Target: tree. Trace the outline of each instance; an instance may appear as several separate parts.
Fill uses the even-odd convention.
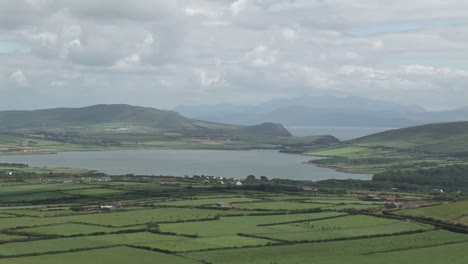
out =
[[[245,182],[252,183],[256,182],[257,180],[255,176],[253,175],[248,175],[245,180]]]
[[[260,179],[262,182],[269,182],[269,179],[265,176],[261,176]]]

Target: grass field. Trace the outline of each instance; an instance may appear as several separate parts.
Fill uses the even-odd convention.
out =
[[[105,243],[120,244],[125,244],[138,246],[142,246],[173,251],[178,252],[219,248],[225,248],[249,246],[265,245],[273,241],[261,239],[242,237],[234,235],[230,236],[191,238],[176,236],[155,234],[153,233],[142,232],[140,233],[110,235],[87,237],[88,239]]]
[[[54,192],[39,192],[41,193],[22,194],[18,195],[0,196],[0,202],[4,202],[23,201],[29,201],[48,200],[55,199],[57,200],[62,199],[73,198],[77,196],[69,194]]]
[[[431,231],[418,234],[380,238],[375,238],[333,242],[289,245],[285,246],[275,246],[260,248],[238,249],[188,253],[182,255],[197,260],[204,260],[213,263],[257,263],[261,264],[280,263],[284,264],[307,263],[324,263],[321,261],[331,261],[328,263],[353,263],[348,261],[352,257],[378,252],[385,252],[394,251],[393,254],[398,255],[408,249],[429,247],[441,245],[448,243],[467,241],[467,236],[443,231]],[[455,254],[456,258],[466,258],[466,252],[460,251]],[[420,263],[417,257],[411,261],[402,263]],[[446,253],[434,251],[436,252],[428,254],[434,256]],[[373,258],[373,263],[385,260],[385,257],[379,259]],[[459,249],[467,244],[460,244]],[[362,257],[358,260],[361,260],[366,257]],[[440,262],[431,262],[435,264]]]
[[[46,192],[51,192],[60,191],[73,190],[89,188],[95,187],[91,185],[79,184],[23,184],[25,185],[8,186],[4,186],[0,187],[0,196],[18,195],[35,193]]]
[[[318,208],[327,207],[327,205],[320,204],[306,203],[302,203],[282,201],[279,201],[275,202],[262,202],[252,203],[234,204],[233,206],[236,208],[246,209],[253,210],[261,209],[264,210],[289,210],[287,211],[296,210],[303,210],[314,209]]]
[[[57,239],[39,240],[27,242],[18,242],[14,243],[0,244],[0,256],[15,256],[29,254],[34,254],[48,252],[63,252],[71,250],[82,249],[89,249],[112,245],[111,243],[108,243],[81,238],[61,238]]]
[[[158,204],[162,205],[179,206],[212,206],[216,203],[220,202],[229,203],[241,203],[258,201],[258,199],[254,199],[245,197],[220,197],[222,198],[200,199],[195,199],[185,200],[173,201],[159,202]]]
[[[5,202],[0,208],[0,263],[79,263],[92,262],[96,259],[104,263],[224,263],[292,263],[363,263],[370,261],[382,263],[389,257],[417,264],[419,259],[442,259],[437,255],[454,252],[456,261],[464,256],[455,250],[468,243],[468,235],[434,229],[432,225],[422,224],[416,221],[403,221],[366,215],[370,210],[377,214],[383,209],[382,203],[368,202],[358,199],[368,191],[362,190],[339,196],[330,189],[330,194],[311,195],[297,192],[265,192],[249,190],[216,189],[180,186],[162,186],[156,183],[117,182],[86,184],[1,184],[0,201]],[[464,221],[466,205],[465,201],[409,210],[395,211],[405,214],[435,218],[448,221]],[[120,200],[123,208],[103,212],[98,205],[111,204]],[[228,202],[232,208],[216,209],[211,207],[218,202]],[[412,193],[404,193],[405,197],[425,200],[428,196]],[[434,258],[424,256],[434,252],[438,252]],[[354,209],[351,211],[338,211],[343,209]],[[72,195],[74,200],[65,200]]]
[[[108,264],[106,263],[121,264],[135,263],[136,258],[139,264],[169,263],[186,264],[195,264],[201,262],[182,257],[156,252],[126,247],[114,247],[111,248],[59,254],[20,258],[8,259],[2,259],[2,264],[29,264],[33,263],[38,264],[64,263],[71,264],[94,263],[99,259],[99,263]]]
[[[0,242],[8,241],[13,240],[26,238],[25,236],[13,235],[0,234]]]
[[[465,155],[468,144],[468,139],[466,131],[468,124],[467,122],[457,122],[453,123],[434,124],[391,130],[336,144],[327,146],[316,146],[305,152],[307,155],[327,157],[332,159],[311,162],[320,165],[347,171],[366,173],[378,173],[390,169],[406,168],[413,169],[425,169],[448,165],[468,164],[468,160]],[[447,159],[447,156],[458,157],[455,159]]]
[[[426,207],[415,209],[411,209],[405,210],[398,212],[402,215],[405,215],[423,217],[432,218],[437,220],[441,220],[451,222],[455,222],[460,221],[458,222],[464,223],[464,218],[468,217],[468,201],[462,201],[460,202],[448,203],[440,205]]]
[[[234,235],[238,233],[253,233],[251,234],[265,232],[271,228],[266,226],[258,226],[260,225],[280,223],[295,221],[304,221],[323,218],[346,215],[344,213],[326,212],[324,213],[298,214],[286,215],[245,216],[241,217],[222,217],[218,220],[205,222],[200,222],[178,223],[164,224],[160,225],[161,231],[181,234],[198,235],[202,237],[225,236]]]
[[[67,236],[81,234],[106,233],[117,232],[117,231],[133,229],[144,229],[145,227],[144,225],[124,228],[115,228],[99,226],[88,225],[69,223],[61,224],[30,228],[17,229],[16,231],[30,233],[50,235],[56,235]]]
[[[121,195],[127,192],[120,190],[107,189],[101,188],[86,188],[88,189],[83,189],[66,191],[63,193],[73,195],[96,196],[112,196]]]

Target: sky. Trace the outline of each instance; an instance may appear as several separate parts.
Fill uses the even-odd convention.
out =
[[[257,104],[271,99],[318,95],[357,96],[406,104],[416,104],[430,110],[451,109],[468,105],[468,1],[460,0],[196,0],[0,0],[0,110],[13,109],[33,109],[57,107],[76,107],[104,103],[122,103],[168,109],[181,105],[214,104]]]

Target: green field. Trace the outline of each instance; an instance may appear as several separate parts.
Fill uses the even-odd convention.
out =
[[[319,208],[328,206],[326,205],[321,204],[305,203],[289,202],[283,201],[280,201],[276,202],[261,202],[253,203],[235,204],[234,207],[236,208],[254,210],[260,209],[265,210],[306,210]]]
[[[441,220],[451,222],[455,222],[458,220],[468,216],[468,201],[462,201],[460,202],[448,203],[440,205],[426,207],[415,209],[411,209],[405,210],[400,212],[401,215],[405,215],[423,217],[432,218],[437,220]]]
[[[193,199],[187,200],[171,201],[159,202],[158,204],[162,205],[175,206],[212,206],[216,203],[220,202],[229,203],[242,203],[258,201],[258,199],[255,199],[243,197],[220,197],[222,198],[200,199]]]
[[[127,247],[114,247],[106,249],[90,250],[79,252],[68,253],[19,258],[7,259],[2,259],[2,264],[32,264],[30,263],[40,264],[63,263],[72,264],[95,263],[98,259],[100,264],[101,263],[123,264],[134,263],[136,259],[138,263],[142,264],[165,263],[190,264],[195,264],[200,262],[183,257],[165,254],[157,252],[131,248]]]
[[[144,229],[145,227],[144,225],[124,228],[116,228],[100,226],[87,225],[81,224],[68,223],[64,224],[49,225],[41,227],[25,228],[15,230],[22,233],[28,233],[50,235],[56,235],[67,236],[83,234],[104,233],[110,233],[125,230],[140,229]]]
[[[468,127],[468,122],[455,122],[451,123],[434,124],[391,130],[340,143],[327,146],[315,146],[307,150],[301,152],[308,155],[325,157],[329,159],[323,160],[315,160],[311,163],[347,171],[366,173],[379,173],[391,169],[425,169],[449,165],[468,164],[468,160],[466,155],[468,147],[468,137],[466,132]]]
[[[141,233],[95,236],[86,238],[88,239],[105,243],[134,245],[173,251],[177,252],[212,249],[217,248],[225,248],[249,246],[265,245],[273,241],[254,238],[248,238],[234,235],[230,236],[207,237],[197,238],[190,238],[178,236],[164,235],[143,232]]]
[[[328,261],[328,263],[361,263],[359,262],[349,262],[351,257],[356,257],[360,260],[365,259],[364,254],[380,252],[394,252],[389,254],[396,255],[400,254],[408,249],[417,248],[428,248],[429,253],[433,246],[443,245],[449,243],[467,241],[467,237],[464,235],[455,234],[444,231],[431,231],[418,234],[380,238],[375,238],[333,242],[289,245],[285,246],[275,246],[260,248],[239,249],[188,253],[182,255],[197,260],[204,260],[213,263],[257,263],[261,264],[280,263],[288,264],[301,263],[324,263],[321,261]],[[454,258],[466,258],[466,252],[462,251],[457,251]],[[381,258],[375,257],[372,260],[378,263],[386,260],[385,256]],[[441,251],[435,251],[428,256],[446,255]],[[420,263],[417,257],[410,261],[402,263]],[[455,248],[461,249],[467,243],[453,245],[461,245]],[[435,264],[440,262],[429,262]],[[465,263],[459,261],[455,263]]]
[[[12,243],[0,244],[0,256],[18,256],[30,254],[34,254],[48,252],[65,252],[70,250],[83,249],[90,249],[102,247],[112,245],[111,243],[106,243],[99,241],[95,241],[87,239],[81,238],[61,238],[57,239],[39,240],[27,242],[18,242]]]
[[[14,240],[27,238],[25,236],[13,235],[0,234],[0,242],[9,241]]]
[[[120,195],[125,193],[125,191],[119,190],[108,189],[98,188],[89,188],[87,189],[83,189],[66,191],[63,193],[68,194],[75,195],[94,196],[111,196]]]
[[[441,257],[420,257],[421,254],[452,252],[459,258],[464,256],[454,250],[468,243],[468,235],[439,230],[434,226],[419,222],[417,217],[431,218],[459,223],[466,217],[466,201],[444,204],[416,209],[390,211],[394,214],[410,215],[417,218],[411,221],[390,219],[382,213],[384,202],[372,202],[360,200],[368,191],[359,189],[349,194],[336,195],[336,189],[330,189],[324,194],[309,194],[296,191],[277,191],[239,190],[215,186],[187,187],[190,181],[180,177],[178,186],[166,186],[153,182],[149,183],[116,181],[105,183],[79,184],[31,184],[31,178],[21,184],[1,183],[0,203],[0,263],[82,263],[98,257],[100,262],[123,263],[211,263],[358,263],[372,260],[379,263],[394,257],[417,264],[419,258],[433,260]],[[434,204],[429,195],[418,193],[400,193],[409,199],[423,203]],[[113,204],[119,200],[121,208],[104,211],[100,206]],[[214,209],[213,204],[223,201],[231,206],[221,209]],[[72,194],[73,200],[67,199]]]
[[[235,217],[222,217],[218,220],[215,221],[201,222],[177,223],[165,224],[160,225],[160,230],[166,232],[171,232],[179,234],[200,235],[198,236],[207,237],[235,235],[238,233],[247,233],[252,234],[265,232],[275,227],[263,226],[258,226],[260,225],[281,223],[295,221],[305,221],[324,218],[328,218],[345,215],[344,213],[326,212],[324,213],[298,214],[282,215],[249,216]]]

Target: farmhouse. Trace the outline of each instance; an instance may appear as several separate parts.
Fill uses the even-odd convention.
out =
[[[98,207],[102,210],[112,210],[117,209],[112,205],[103,205]]]
[[[365,198],[364,200],[373,201],[380,201],[384,200],[383,198],[377,195],[373,194],[368,194]]]
[[[387,201],[395,202],[400,201],[406,201],[406,198],[397,196],[389,196],[384,199]]]
[[[216,208],[231,208],[230,204],[225,202],[218,202],[214,204],[213,207]]]
[[[97,180],[100,182],[107,182],[111,181],[111,178],[108,176],[105,176],[101,177]]]
[[[99,206],[99,209],[106,211],[108,211],[118,209],[122,209],[122,205],[121,202],[117,202],[111,205],[103,205]]]

